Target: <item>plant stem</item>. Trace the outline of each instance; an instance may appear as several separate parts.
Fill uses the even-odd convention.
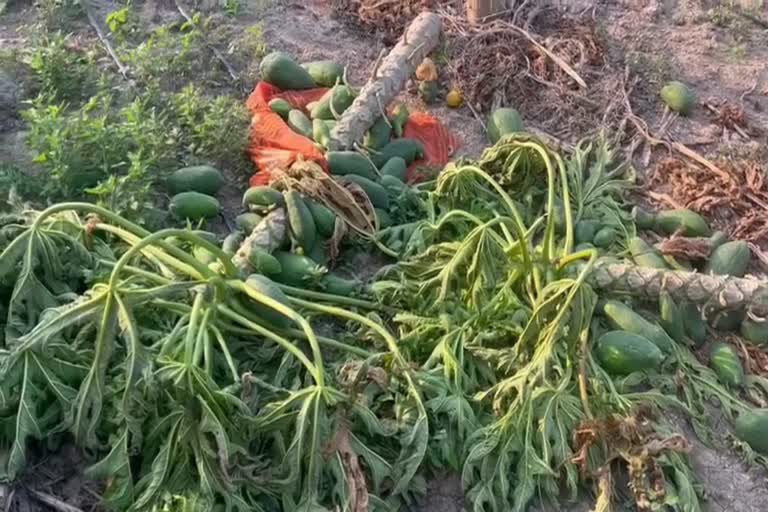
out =
[[[291,295],[335,303],[336,304],[375,310],[381,310],[394,313],[395,309],[370,301],[343,296],[303,289],[287,285],[277,284],[281,289]]]
[[[521,216],[510,197],[496,181],[481,168],[473,165],[464,165],[457,170],[462,171],[467,170],[477,174],[492,186],[502,199],[505,205],[512,215],[513,224],[516,234],[521,241],[525,239],[525,234],[526,230]],[[521,252],[525,265],[530,269],[532,264],[528,250],[527,244],[521,244]]]
[[[314,310],[358,322],[372,329],[384,339],[388,347],[394,358],[401,367],[404,376],[409,385],[409,390],[415,400],[416,400],[419,411],[426,415],[426,409],[425,409],[419,392],[412,378],[410,368],[408,363],[402,355],[395,339],[384,327],[368,318],[358,314],[340,308],[318,304],[295,298],[290,298],[291,302],[310,310]]]
[[[219,310],[221,314],[263,336],[278,344],[297,358],[307,369],[317,383],[317,378],[318,370],[301,350],[286,339],[282,337],[241,315],[226,305],[220,305]]]
[[[261,292],[241,281],[237,280],[229,280],[225,283],[233,289],[244,293],[255,301],[268,307],[289,318],[299,325],[306,335],[312,351],[315,364],[317,368],[316,376],[317,380],[317,385],[322,388],[324,387],[324,368],[322,355],[314,332],[312,328],[305,318],[289,307]]]

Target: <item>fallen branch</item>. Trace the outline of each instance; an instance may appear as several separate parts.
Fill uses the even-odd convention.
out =
[[[434,13],[424,12],[416,17],[396,45],[380,63],[376,75],[364,85],[354,102],[343,114],[332,131],[328,149],[335,150],[352,148],[355,142],[361,141],[365,133],[382,113],[379,104],[386,106],[395,98],[417,66],[438,44],[441,27],[441,18]]]
[[[106,49],[108,53],[118,68],[118,70],[124,79],[128,80],[128,68],[123,65],[113,48],[111,42],[104,32],[101,23],[98,21],[102,18],[97,17],[94,11],[99,4],[99,0],[82,1],[81,4],[88,18],[89,22],[96,32],[98,37]]]
[[[70,505],[49,494],[34,490],[29,490],[30,494],[37,500],[51,508],[59,512],[83,512],[82,509]]]

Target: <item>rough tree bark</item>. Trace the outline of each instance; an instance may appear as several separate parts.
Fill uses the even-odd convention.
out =
[[[621,264],[604,263],[598,262],[589,279],[591,286],[607,292],[621,293],[658,301],[660,292],[665,289],[675,300],[703,305],[707,315],[723,311],[742,310],[749,312],[758,317],[768,317],[768,282],[757,280],[739,278],[728,276],[699,274],[681,271],[672,271]]]
[[[382,61],[373,75],[349,108],[345,111],[332,131],[329,146],[330,150],[348,149],[363,138],[366,131],[370,128],[386,107],[397,95],[420,62],[437,46],[441,29],[441,18],[434,13],[424,12],[417,16],[406,30],[396,45]]]

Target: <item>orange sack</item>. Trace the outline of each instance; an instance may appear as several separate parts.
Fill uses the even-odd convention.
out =
[[[407,182],[412,183],[421,181],[425,178],[416,168],[421,167],[427,167],[435,169],[442,169],[448,162],[450,157],[459,146],[459,141],[439,120],[428,114],[421,112],[413,112],[409,117],[404,128],[403,137],[419,140],[424,147],[424,158],[413,163],[408,169]]]
[[[293,131],[278,114],[274,113],[269,107],[269,102],[277,98],[284,99],[294,108],[306,111],[307,104],[319,100],[327,91],[326,87],[297,91],[285,91],[264,82],[259,82],[247,100],[246,105],[252,114],[250,133],[249,155],[257,167],[257,171],[250,181],[251,186],[270,184],[272,173],[276,170],[287,168],[299,158],[315,161],[327,171],[327,163],[323,154],[313,141]],[[423,112],[415,112],[410,115],[404,127],[404,137],[416,139],[423,144],[425,156],[411,165],[408,172],[407,181],[412,184],[425,178],[416,168],[427,167],[440,170],[445,165],[459,144],[455,136],[436,118]]]
[[[327,165],[323,154],[311,140],[293,131],[278,114],[272,112],[268,104],[272,99],[279,98],[284,99],[295,108],[304,110],[307,104],[319,99],[327,90],[322,88],[299,91],[284,91],[264,82],[259,82],[248,99],[245,106],[252,112],[248,153],[258,169],[250,181],[251,186],[269,184],[272,171],[288,168],[293,162],[300,158],[317,162],[326,170]]]

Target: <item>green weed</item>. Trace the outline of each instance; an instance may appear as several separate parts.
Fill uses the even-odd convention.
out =
[[[148,39],[137,47],[125,51],[123,57],[126,64],[130,67],[133,74],[139,81],[159,80],[164,88],[173,88],[193,80],[199,83],[210,67],[211,60],[204,45],[201,32],[197,29],[195,24],[186,23],[182,25],[168,25],[159,27],[150,35]]]
[[[25,173],[17,167],[4,163],[0,163],[0,207],[6,199],[8,195],[12,190],[22,198],[27,199],[33,198],[42,193],[43,187],[43,182],[41,178]]]
[[[97,53],[90,47],[71,37],[58,32],[48,33],[33,28],[31,32],[33,35],[31,49],[21,51],[22,60],[30,69],[34,82],[33,87],[57,102],[81,102],[96,92],[100,74],[96,63]]]
[[[227,97],[207,98],[199,89],[189,86],[179,93],[167,95],[146,95],[121,105],[119,98],[105,92],[99,93],[78,109],[67,109],[64,104],[55,104],[49,96],[41,95],[31,102],[31,107],[23,113],[29,129],[28,145],[36,154],[35,162],[41,165],[49,178],[43,191],[45,196],[52,199],[94,197],[98,202],[141,223],[151,223],[154,217],[153,208],[162,195],[161,183],[167,174],[184,165],[203,162],[243,170],[249,165],[243,156],[247,138],[248,118],[241,103]]]

